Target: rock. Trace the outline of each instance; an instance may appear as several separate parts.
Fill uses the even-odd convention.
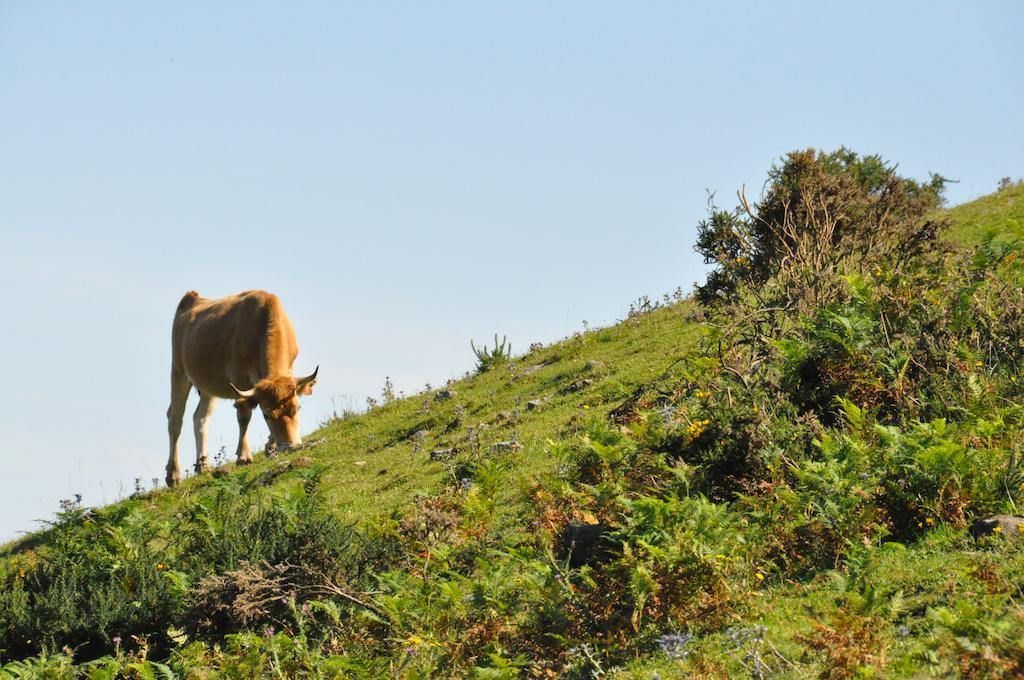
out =
[[[507,441],[501,441],[491,444],[490,451],[494,453],[507,453],[521,450],[524,447],[519,442],[512,440]]]
[[[581,379],[569,385],[563,389],[563,393],[569,393],[578,392],[593,384],[595,380],[591,379]]]
[[[546,363],[532,365],[527,367],[521,371],[521,375],[525,376],[536,372],[542,369],[547,367]]]
[[[1021,532],[1021,525],[1024,525],[1024,517],[1019,516],[1001,515],[995,515],[987,518],[975,520],[970,529],[970,534],[977,540],[983,536],[998,535],[1016,538]]]
[[[594,371],[604,368],[605,365],[604,362],[597,360],[588,360],[585,365],[585,370],[593,372]]]
[[[435,396],[435,401],[443,401],[451,399],[456,396],[456,392],[452,388],[447,388],[439,391]]]
[[[535,410],[539,408],[543,404],[544,400],[545,399],[538,399],[540,398],[531,400],[526,403],[526,410]]]
[[[455,455],[455,448],[442,448],[430,452],[429,456],[430,460],[434,461],[447,460]]]
[[[290,464],[291,467],[307,467],[313,463],[314,459],[309,456],[299,456],[291,461]]]

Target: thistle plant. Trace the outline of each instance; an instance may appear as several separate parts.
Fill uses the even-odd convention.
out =
[[[497,334],[494,335],[494,347],[489,349],[486,344],[478,348],[471,339],[470,343],[473,351],[477,358],[477,373],[483,373],[500,364],[507,362],[511,355],[511,345],[507,343],[507,336],[503,336],[501,342],[498,341]]]

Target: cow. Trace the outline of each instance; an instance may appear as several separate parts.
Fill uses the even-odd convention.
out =
[[[209,467],[206,449],[206,433],[217,398],[232,399],[236,408],[239,436],[236,457],[239,465],[252,463],[252,456],[246,434],[254,407],[259,407],[271,433],[266,450],[295,448],[301,444],[298,419],[299,397],[312,393],[319,367],[306,377],[293,378],[293,365],[299,350],[293,327],[278,298],[264,291],[249,291],[218,299],[207,299],[190,290],[181,300],[175,313],[172,330],[171,400],[167,413],[170,450],[166,471],[167,486],[173,486],[180,481],[177,443],[180,434],[187,397],[191,388],[195,387],[200,399],[193,416],[196,445],[195,473],[205,472]]]

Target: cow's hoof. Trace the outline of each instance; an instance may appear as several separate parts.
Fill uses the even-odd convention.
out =
[[[250,457],[245,458],[239,458],[237,461],[237,465],[240,466],[250,465],[255,461]]]
[[[205,473],[209,471],[210,467],[207,461],[202,462],[198,463],[194,466],[194,470],[197,475]]]
[[[172,488],[177,485],[180,481],[180,475],[176,473],[172,473],[168,472],[165,478],[166,485],[170,488]]]

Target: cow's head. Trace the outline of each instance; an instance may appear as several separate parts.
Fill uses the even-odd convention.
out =
[[[270,431],[270,441],[281,449],[295,448],[301,444],[298,415],[299,409],[299,397],[311,394],[319,367],[309,376],[298,378],[287,376],[264,379],[248,390],[241,390],[232,385],[238,399],[246,401],[250,406],[259,406]]]

